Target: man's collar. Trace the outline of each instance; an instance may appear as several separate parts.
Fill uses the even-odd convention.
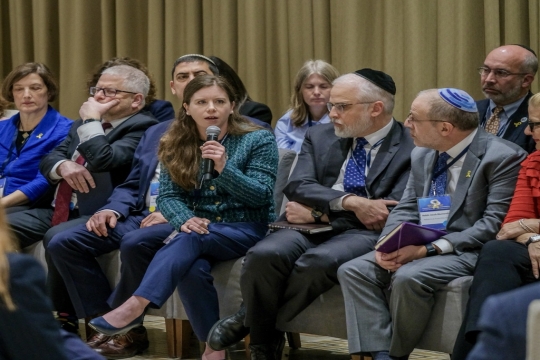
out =
[[[465,148],[471,144],[474,138],[474,137],[478,131],[478,127],[471,132],[471,133],[458,143],[448,150],[445,152],[452,158],[454,158],[458,156]]]
[[[134,113],[122,118],[110,121],[108,122],[112,125],[113,129],[120,125],[125,121],[139,113],[137,112],[135,113]]]
[[[368,142],[371,146],[372,146],[382,139],[386,137],[391,130],[393,125],[393,118],[392,118],[387,125],[386,125],[382,128],[364,137]]]
[[[518,109],[521,104],[525,99],[527,97],[528,93],[525,94],[525,95],[516,101],[512,103],[503,106],[504,111],[507,116],[508,117],[509,117]],[[497,105],[492,101],[494,100],[489,99],[489,105],[487,115],[488,119],[489,118],[493,112],[493,110]]]

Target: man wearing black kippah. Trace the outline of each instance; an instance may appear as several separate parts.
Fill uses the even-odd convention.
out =
[[[517,45],[507,45],[496,48],[488,54],[482,66],[478,68],[483,92],[486,98],[477,102],[480,119],[480,126],[488,132],[514,143],[530,153],[535,150],[535,143],[530,135],[525,135],[524,131],[528,123],[528,100],[532,95],[530,88],[538,68],[538,58],[533,50],[525,46]]]
[[[283,219],[293,224],[330,223],[333,230],[317,234],[305,234],[295,230],[283,229],[275,232],[249,250],[242,269],[241,288],[245,306],[237,313],[215,324],[209,335],[208,344],[216,350],[231,345],[251,333],[251,359],[280,359],[285,337],[276,325],[290,321],[319,296],[337,284],[337,268],[343,263],[371,251],[391,209],[401,197],[409,175],[410,154],[414,145],[407,129],[392,117],[396,87],[391,77],[379,70],[363,69],[335,79],[327,106],[333,123],[310,128],[306,134],[298,160],[284,192],[289,200]]]

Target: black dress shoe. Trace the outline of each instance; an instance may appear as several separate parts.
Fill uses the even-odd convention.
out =
[[[285,343],[285,339],[282,333],[273,343],[266,344],[250,345],[251,356],[251,360],[281,360],[284,347]]]
[[[123,335],[115,335],[110,337],[109,341],[103,343],[96,348],[93,349],[107,359],[118,359],[129,358],[141,353],[149,347],[149,343],[146,329],[143,325],[132,329]]]
[[[249,334],[249,328],[244,326],[245,311],[245,307],[242,305],[239,311],[236,313],[220,320],[210,329],[207,339],[208,346],[214,350],[219,351],[224,349],[237,343]]]

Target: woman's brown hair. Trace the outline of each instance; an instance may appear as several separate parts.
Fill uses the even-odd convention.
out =
[[[9,265],[7,257],[7,253],[16,251],[16,247],[11,233],[5,219],[5,213],[3,207],[0,207],[0,306],[4,306],[9,310],[14,310],[15,306],[10,294],[9,271]]]
[[[2,95],[7,101],[12,102],[14,101],[12,90],[15,83],[21,79],[33,73],[37,73],[42,79],[48,91],[48,101],[51,102],[55,100],[57,95],[58,89],[57,83],[50,69],[44,63],[26,63],[16,67],[7,75],[2,84]]]
[[[191,190],[195,188],[197,181],[201,159],[201,153],[199,141],[201,140],[195,122],[191,116],[187,114],[184,106],[182,106],[176,119],[165,134],[160,141],[158,153],[159,160],[168,170],[173,181],[186,190]],[[185,104],[189,104],[194,94],[198,91],[206,87],[217,86],[225,91],[229,100],[231,103],[235,100],[236,96],[230,85],[222,77],[211,75],[202,75],[196,77],[185,87],[183,100]],[[240,135],[259,130],[263,128],[256,125],[239,115],[236,107],[228,119],[227,132],[231,135]]]

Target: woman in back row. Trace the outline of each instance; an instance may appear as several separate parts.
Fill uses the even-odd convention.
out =
[[[330,64],[320,60],[309,60],[302,67],[296,75],[293,93],[291,99],[291,108],[283,117],[278,120],[275,129],[275,134],[278,145],[278,148],[288,149],[300,152],[306,131],[310,127],[319,124],[329,123],[330,119],[328,115],[327,103],[329,99],[332,83],[339,75],[338,71]]]

